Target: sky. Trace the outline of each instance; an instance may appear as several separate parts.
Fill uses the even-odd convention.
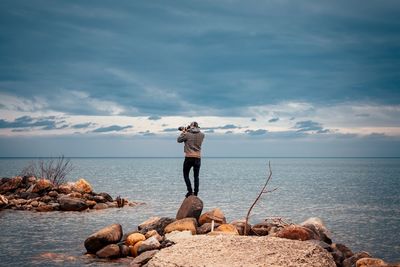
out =
[[[323,1],[318,0],[290,1],[285,0],[247,1],[220,0],[216,1],[59,1],[1,0],[0,6],[0,157],[74,156],[89,157],[178,157],[183,155],[182,144],[177,144],[178,128],[196,120],[206,135],[203,147],[203,157],[400,157],[400,2],[396,0],[368,1],[349,0]]]

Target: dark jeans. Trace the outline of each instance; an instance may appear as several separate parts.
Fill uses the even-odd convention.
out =
[[[191,193],[193,192],[191,184],[189,177],[190,170],[193,166],[194,178],[194,193],[197,194],[199,190],[199,172],[201,164],[201,160],[200,158],[190,157],[185,157],[185,160],[183,166],[183,174],[187,189],[188,192]]]

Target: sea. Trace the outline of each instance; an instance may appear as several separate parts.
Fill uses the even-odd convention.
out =
[[[320,217],[331,232],[334,242],[345,244],[355,252],[362,251],[370,252],[373,256],[392,262],[400,262],[400,158],[203,158],[200,173],[200,189],[199,196],[203,202],[205,211],[218,207],[223,211],[228,221],[244,218],[249,208],[259,193],[269,174],[269,162],[273,176],[266,190],[276,190],[264,195],[253,210],[250,219],[251,224],[257,223],[269,218],[280,218],[293,223],[300,223],[311,217]],[[128,207],[86,212],[38,212],[6,210],[0,211],[0,266],[56,266],[109,265],[109,263],[100,263],[90,264],[84,256],[84,240],[92,233],[108,225],[115,223],[121,224],[124,232],[136,230],[137,225],[151,217],[160,216],[174,217],[186,194],[186,189],[182,175],[183,158],[70,158],[74,170],[67,177],[70,182],[82,177],[91,184],[96,192],[108,192],[113,198],[119,196],[144,204],[134,207]],[[0,158],[0,177],[11,177],[19,174],[25,166],[38,160],[34,158]],[[46,255],[60,255],[57,261]]]

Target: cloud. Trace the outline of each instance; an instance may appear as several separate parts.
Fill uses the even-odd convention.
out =
[[[162,119],[162,117],[155,115],[148,117],[148,120],[158,120]]]
[[[93,133],[97,133],[112,132],[117,132],[122,131],[126,129],[128,129],[134,127],[129,125],[127,126],[123,126],[113,125],[111,126],[98,128],[92,131]]]
[[[148,130],[144,131],[138,133],[141,134],[143,136],[155,136],[156,134],[151,132]]]
[[[295,124],[294,128],[297,129],[297,132],[311,132],[324,133],[328,133],[329,131],[328,129],[324,129],[320,123],[309,120],[305,121],[300,121]]]
[[[87,123],[83,123],[72,125],[71,127],[75,129],[82,129],[87,128],[93,125],[95,125],[94,123],[88,122]]]
[[[15,128],[26,128],[39,127],[43,127],[42,129],[46,130],[53,129],[57,129],[56,123],[57,124],[58,122],[54,119],[57,117],[53,116],[38,118],[33,118],[29,116],[23,116],[17,118],[13,121],[7,121],[3,119],[0,119],[0,129]],[[66,121],[60,121],[62,122],[60,123],[64,122]]]
[[[257,121],[257,119],[255,118],[251,118],[252,123],[253,122]]]
[[[272,118],[269,120],[267,121],[271,123],[279,121],[279,119],[277,116],[276,118]]]
[[[165,132],[177,132],[178,130],[178,128],[166,128],[161,131]]]
[[[247,130],[244,132],[251,136],[259,136],[264,135],[268,133],[268,131],[264,129],[259,129],[255,130]]]
[[[370,114],[366,113],[362,113],[358,114],[355,114],[356,117],[370,117]]]

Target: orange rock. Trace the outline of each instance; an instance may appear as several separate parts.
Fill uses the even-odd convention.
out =
[[[169,233],[173,231],[183,231],[187,230],[191,231],[194,236],[196,233],[196,226],[197,222],[195,218],[183,218],[185,219],[178,220],[167,225],[164,230],[165,233]]]
[[[302,241],[315,239],[318,240],[318,237],[314,232],[307,228],[297,225],[291,225],[284,228],[277,233],[276,234],[277,237],[295,240],[300,240]]]
[[[356,267],[380,267],[387,266],[387,263],[381,259],[375,258],[361,258],[363,259],[359,259],[356,263]]]
[[[37,193],[44,190],[51,189],[53,186],[52,182],[50,180],[46,179],[39,179],[34,186],[32,190],[32,193]]]
[[[129,235],[126,240],[126,242],[125,240],[126,245],[130,246],[134,246],[137,242],[146,240],[145,236],[143,234],[139,233],[134,233],[130,235]]]
[[[76,182],[75,182],[74,186],[74,190],[75,190],[81,193],[89,193],[93,191],[91,186],[85,179],[81,178]]]
[[[138,256],[138,252],[139,248],[143,242],[144,241],[139,241],[133,246],[129,246],[130,252],[133,257],[137,257]]]
[[[222,232],[227,234],[238,235],[239,235],[239,233],[237,229],[234,225],[228,224],[223,224],[221,225],[217,228],[216,228],[215,232]]]
[[[226,219],[223,212],[218,208],[216,208],[212,210],[204,213],[200,216],[199,220],[199,224],[201,225],[208,222],[210,224],[213,219],[215,223],[223,224],[226,224]]]

